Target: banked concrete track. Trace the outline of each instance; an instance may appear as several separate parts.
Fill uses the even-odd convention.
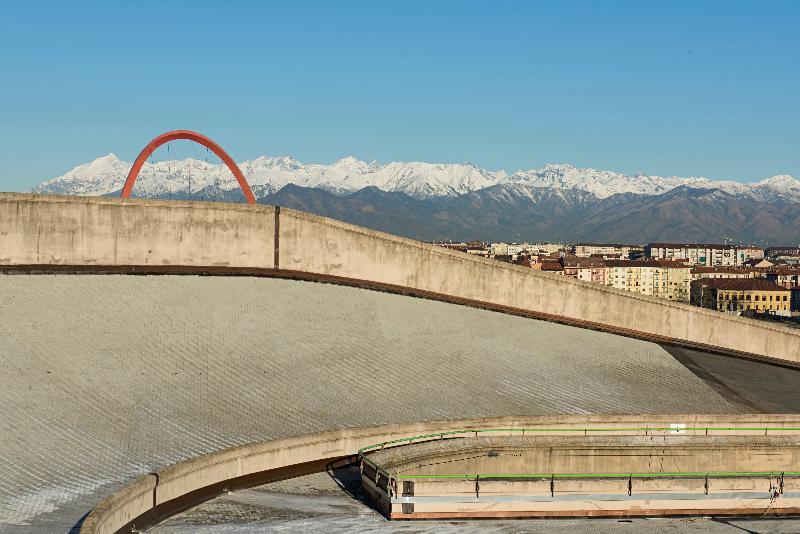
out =
[[[0,275],[0,362],[0,532],[46,532],[70,530],[102,498],[140,476],[182,460],[240,444],[345,427],[459,418],[572,413],[736,413],[738,409],[654,343],[597,331],[604,328],[642,337],[638,315],[663,304],[471,258],[301,213],[262,207],[6,195],[0,197],[0,261],[8,273],[62,273]],[[586,307],[589,330],[441,302],[334,285],[266,278],[275,275],[338,282],[448,300],[548,318],[560,309],[563,322],[581,324],[579,300],[598,295],[611,301],[609,317],[621,324],[599,324],[600,315]],[[773,334],[779,341],[746,345],[751,356],[790,359],[797,354],[787,344],[794,333],[772,326],[725,318],[740,329]],[[156,276],[69,274],[86,270],[96,273],[222,273],[241,276]],[[707,343],[727,325],[709,313]],[[627,312],[613,311],[616,301],[628,303]],[[478,299],[496,291],[496,302]],[[693,338],[688,345],[708,344]]]
[[[655,344],[603,333],[448,304],[326,284],[246,277],[21,275],[0,277],[3,373],[0,382],[0,532],[64,532],[109,493],[147,473],[202,454],[246,443],[343,427],[491,416],[586,413],[639,413],[736,412],[735,408]]]

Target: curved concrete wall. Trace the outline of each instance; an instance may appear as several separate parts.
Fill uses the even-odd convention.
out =
[[[716,416],[694,415],[647,416],[646,424],[641,416],[580,416],[493,418],[473,420],[444,421],[335,430],[245,445],[210,454],[175,465],[146,476],[103,500],[89,515],[82,525],[81,534],[111,534],[157,507],[162,506],[203,488],[256,473],[317,460],[334,459],[356,454],[360,448],[390,440],[465,429],[498,428],[570,428],[661,427],[680,422],[688,427],[747,427],[753,430],[735,432],[723,430],[710,431],[710,435],[751,434],[763,435],[764,431],[758,427],[787,427],[786,434],[796,435],[800,419],[796,416]],[[646,435],[641,431],[607,431],[602,435]],[[658,435],[660,431],[651,431],[650,435]],[[546,431],[536,435],[547,435]]]
[[[479,258],[298,211],[270,207],[230,204],[78,197],[63,197],[0,193],[0,266],[52,266],[145,267],[152,270],[175,268],[224,268],[268,275],[321,278],[437,298],[560,321],[658,341],[671,342],[800,363],[800,333],[784,327],[630,293],[507,264]]]

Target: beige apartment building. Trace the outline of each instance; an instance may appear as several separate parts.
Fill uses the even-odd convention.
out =
[[[644,248],[639,245],[620,244],[582,243],[574,245],[574,255],[581,257],[597,256],[612,257],[616,257],[627,260],[632,252],[641,252]]]
[[[784,316],[791,316],[791,290],[780,286],[763,278],[751,279],[703,279],[695,280],[691,285],[691,303],[703,307],[736,314],[740,314],[746,311]]]
[[[565,249],[566,245],[559,243],[506,243],[500,242],[489,245],[489,257],[505,256],[509,256],[515,261],[519,255],[524,254],[532,256],[542,253],[549,254],[555,254]]]
[[[605,265],[605,285],[624,290],[676,301],[689,302],[691,275],[689,266],[678,262],[650,260],[644,261],[618,260],[606,260]]]
[[[693,265],[698,265],[711,267],[742,266],[748,259],[764,259],[764,250],[757,247],[736,245],[701,244],[649,243],[645,248],[645,254],[648,258],[658,260],[681,260],[686,261]]]

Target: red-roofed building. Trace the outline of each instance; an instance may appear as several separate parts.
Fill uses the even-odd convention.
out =
[[[731,313],[740,314],[745,311],[765,314],[791,316],[791,291],[763,278],[743,279],[705,279],[694,280],[691,285],[691,303],[703,307]]]

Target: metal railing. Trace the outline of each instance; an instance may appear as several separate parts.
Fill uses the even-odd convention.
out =
[[[608,473],[501,473],[490,474],[476,473],[454,474],[409,474],[391,473],[364,454],[366,453],[404,445],[448,439],[475,437],[482,434],[503,433],[514,435],[558,434],[585,435],[632,432],[636,435],[673,435],[690,433],[704,435],[712,435],[719,432],[747,432],[749,436],[756,432],[760,435],[768,435],[772,433],[800,432],[800,427],[693,427],[675,426],[568,428],[510,428],[464,429],[390,440],[363,447],[358,451],[362,472],[367,465],[374,473],[376,486],[383,476],[385,488],[392,488],[396,480],[431,479],[449,479],[475,481],[480,480],[539,479],[626,479],[630,480],[645,478],[704,478],[769,477],[800,476],[800,471],[730,471],[686,472]]]

